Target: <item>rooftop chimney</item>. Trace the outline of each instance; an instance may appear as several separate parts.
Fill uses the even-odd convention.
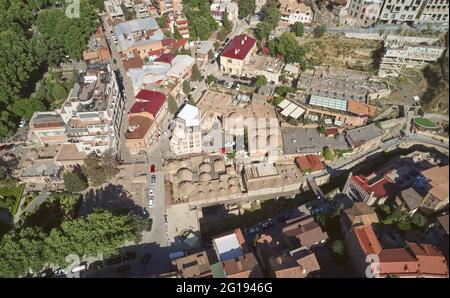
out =
[[[244,43],[244,39],[242,40],[241,41],[241,45],[245,44]]]
[[[244,38],[244,40],[247,40],[247,35],[245,35]]]
[[[235,49],[234,54],[237,55],[240,51],[240,49]]]

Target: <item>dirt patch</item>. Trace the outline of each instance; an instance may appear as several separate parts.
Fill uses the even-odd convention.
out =
[[[376,70],[373,66],[373,58],[376,52],[382,45],[381,41],[347,38],[341,35],[328,35],[322,39],[310,38],[300,38],[300,44],[304,46],[307,52],[306,57],[319,64],[329,65],[351,69],[375,72]]]

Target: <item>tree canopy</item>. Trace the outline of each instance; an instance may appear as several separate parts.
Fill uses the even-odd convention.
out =
[[[80,192],[86,189],[88,185],[86,181],[79,174],[72,172],[66,172],[63,177],[64,180],[65,190],[69,192]]]
[[[213,32],[217,30],[218,25],[212,16],[210,12],[210,5],[209,1],[201,0],[183,0],[183,9],[184,13],[189,21],[189,32],[191,40],[206,40],[210,37]]]
[[[271,31],[276,27],[281,18],[281,15],[277,5],[278,5],[276,1],[270,1],[262,8],[261,12],[263,16],[261,22],[257,26],[255,30],[255,35],[258,40],[267,40],[269,36]]]
[[[42,79],[43,73],[48,66],[54,66],[66,60],[66,55],[73,59],[81,58],[89,37],[95,30],[98,24],[98,17],[96,9],[93,3],[97,5],[95,0],[80,0],[80,18],[69,18],[65,16],[65,7],[55,7],[56,0],[1,0],[0,5],[0,63],[0,136],[10,136],[21,118],[30,119],[32,114],[36,111],[46,111],[49,107],[49,99],[31,95],[35,90],[36,82]],[[56,86],[52,97],[60,97],[66,93],[61,86]],[[38,9],[40,13],[32,13]]]
[[[238,12],[238,16],[241,20],[242,19],[251,15],[254,13],[256,7],[255,0],[240,0],[238,3],[238,8],[239,8]]]
[[[292,32],[294,32],[297,37],[299,37],[303,36],[304,32],[304,24],[301,22],[296,22],[291,26]]]
[[[267,82],[267,78],[263,75],[258,75],[256,78],[255,85],[258,89],[259,88],[262,86],[266,85],[268,81]]]
[[[313,34],[315,38],[320,38],[324,36],[326,32],[326,26],[324,25],[320,25],[316,27],[315,27],[313,31]]]
[[[201,75],[200,71],[197,65],[198,64],[194,64],[192,70],[191,80],[194,81],[200,81]]]
[[[138,237],[130,215],[114,215],[108,211],[98,210],[85,217],[64,221],[59,228],[54,228],[48,234],[38,227],[31,227],[17,228],[7,233],[0,242],[0,277],[16,277],[28,272],[29,268],[36,273],[41,271],[49,263],[61,266],[67,266],[66,257],[71,254],[79,255],[80,259],[89,256],[96,256],[100,253],[107,256],[117,253],[119,248],[127,241],[136,241]]]

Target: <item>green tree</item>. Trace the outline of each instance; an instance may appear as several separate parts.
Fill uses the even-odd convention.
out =
[[[214,53],[211,49],[209,52],[208,50],[208,57],[210,60],[214,59]]]
[[[256,7],[255,0],[240,0],[238,3],[238,16],[241,20],[242,19],[251,15],[254,13]]]
[[[222,16],[222,17],[221,21],[223,29],[227,32],[227,34],[232,31],[233,24],[229,19],[229,14],[227,10],[227,8]]]
[[[292,25],[291,30],[292,28],[292,32],[294,32],[297,37],[299,37],[303,36],[304,32],[304,24],[300,22],[296,22]]]
[[[342,240],[334,240],[331,244],[331,250],[335,253],[339,255],[343,256],[345,252],[344,244]]]
[[[100,163],[100,159],[95,153],[91,153],[85,158],[84,163],[82,167],[82,172],[85,174],[92,186],[98,186],[105,182],[108,177],[107,177],[105,172],[103,168],[101,167]]]
[[[183,38],[181,34],[176,25],[174,25],[174,30],[173,37],[178,40],[179,40]]]
[[[267,78],[263,75],[259,75],[256,77],[255,86],[258,88],[263,87],[261,86],[267,85]]]
[[[215,20],[212,16],[210,12],[210,5],[209,1],[189,0],[183,0],[183,11],[189,21],[189,31],[191,40],[208,40],[212,33],[217,30],[218,26]]]
[[[164,16],[163,14],[163,16],[156,18],[157,23],[160,28],[163,28],[167,27],[167,16]]]
[[[411,216],[410,220],[413,225],[419,228],[421,228],[425,226],[426,221],[425,217],[420,214],[416,213]]]
[[[66,172],[63,177],[64,181],[65,189],[66,191],[74,193],[84,191],[87,187],[88,186],[86,181],[76,173],[72,172]]]
[[[194,64],[192,70],[191,80],[194,81],[198,81],[196,82],[200,81],[201,75],[200,71],[197,65],[198,64]]]
[[[327,30],[325,25],[320,25],[316,27],[315,27],[313,31],[313,34],[315,38],[320,38],[324,36]]]
[[[168,108],[171,113],[175,113],[178,109],[178,107],[177,103],[175,99],[172,95],[169,95],[168,102]]]
[[[323,155],[326,160],[333,160],[335,158],[335,154],[333,149],[330,147],[324,147],[323,150]]]
[[[190,93],[191,88],[189,80],[184,80],[186,81],[183,81],[182,87],[183,93],[187,95],[188,94]]]
[[[207,76],[207,84],[210,85],[216,82],[217,78],[215,76],[210,74],[210,75]]]

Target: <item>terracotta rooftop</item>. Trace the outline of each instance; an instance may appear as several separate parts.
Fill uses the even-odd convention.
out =
[[[259,278],[263,277],[261,269],[253,253],[247,253],[244,255],[240,256],[233,259],[225,260],[227,261],[222,262],[225,274],[229,278]]]
[[[287,237],[291,238],[293,237],[297,238],[301,246],[305,246],[308,247],[323,240],[329,239],[327,233],[322,231],[321,227],[315,222],[313,217],[309,217],[304,219],[300,219],[287,226],[282,229],[282,234]]]
[[[366,225],[370,225],[374,223],[378,223],[379,221],[378,217],[374,210],[370,206],[365,203],[361,202],[355,202],[351,208],[345,209],[342,212],[347,220],[348,220],[350,225],[359,224]]]
[[[129,115],[128,119],[129,123],[129,129],[125,134],[125,138],[128,139],[141,139],[144,137],[151,126],[154,120],[151,119],[147,117],[139,115]]]
[[[339,132],[337,128],[327,128],[325,131],[325,135],[328,136],[334,136],[339,134]]]
[[[302,171],[308,170],[315,171],[319,171],[325,169],[325,167],[322,162],[320,157],[316,155],[306,155],[302,156],[299,156],[295,158],[295,160],[297,164]]]
[[[221,55],[221,56],[229,58],[242,60],[246,58],[248,54],[253,47],[255,45],[256,41],[255,39],[245,34],[243,34],[235,37],[229,42],[223,51]]]
[[[351,179],[363,189],[367,192],[369,193],[374,192],[375,197],[380,198],[387,196],[387,195],[395,192],[398,191],[398,187],[393,183],[387,179],[383,177],[381,178],[377,181],[372,184],[369,184],[369,181],[365,176],[361,175],[356,175],[351,177]]]
[[[421,172],[421,174],[427,178],[429,183],[432,187],[430,193],[440,200],[448,199],[449,195],[449,165],[440,167],[436,166]]]
[[[369,105],[352,100],[348,100],[347,103],[347,111],[360,116],[372,116],[374,115],[376,111],[376,107],[371,105]]]
[[[356,227],[354,228],[354,232],[356,236],[365,255],[372,254],[380,254],[382,248],[371,226],[361,226],[360,227]]]

